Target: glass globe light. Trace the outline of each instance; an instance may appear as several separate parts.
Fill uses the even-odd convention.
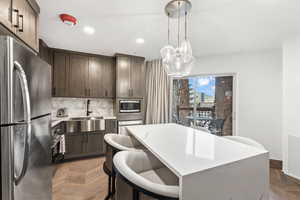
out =
[[[189,62],[182,64],[184,65],[182,75],[184,76],[188,76],[190,74],[195,62],[195,58],[192,56]]]
[[[172,73],[173,71],[172,75],[173,77],[178,78],[182,77],[183,68],[184,66],[183,67],[182,56],[180,55],[176,55],[176,58],[175,56],[174,61],[172,65]]]
[[[168,75],[171,73],[170,69],[170,65],[167,63],[163,63],[164,70],[167,74]]]
[[[183,61],[186,63],[190,62],[190,61],[192,58],[192,52],[193,54],[192,50],[191,45],[189,41],[190,40],[185,40],[187,39],[183,40],[180,46],[181,55],[183,56]]]
[[[169,45],[167,45],[163,47],[160,51],[160,53],[162,57],[164,63],[169,63],[167,64],[171,63],[175,54],[175,50],[173,46]]]

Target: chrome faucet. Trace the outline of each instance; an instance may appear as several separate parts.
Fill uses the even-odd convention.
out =
[[[88,117],[92,112],[93,111],[89,111],[89,108],[91,100],[88,99],[87,101],[86,114]]]

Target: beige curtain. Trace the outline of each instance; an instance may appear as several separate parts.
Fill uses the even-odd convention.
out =
[[[155,60],[146,62],[146,124],[169,123],[170,107],[170,80],[163,68],[161,60]]]

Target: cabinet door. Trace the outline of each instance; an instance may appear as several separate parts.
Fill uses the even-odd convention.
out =
[[[81,134],[77,134],[79,135],[66,135],[65,138],[66,152],[65,157],[68,158],[77,157],[83,155],[85,152],[85,145],[86,139],[85,135]]]
[[[32,48],[36,50],[38,50],[38,38],[37,34],[38,28],[38,15],[28,2],[27,0],[13,0],[13,9],[12,20],[16,26],[14,27],[14,31],[16,35]]]
[[[97,57],[89,57],[89,96],[92,97],[101,97],[104,95],[103,88],[102,79],[101,81],[103,70],[103,62],[101,62],[101,58]]]
[[[88,96],[89,92],[87,85],[88,83],[88,57],[86,56],[78,55],[72,54],[74,55],[70,55],[70,64],[68,76],[69,83],[68,84],[68,96],[73,97],[84,97]]]
[[[130,74],[131,76],[130,69],[130,57],[126,56],[118,56],[117,59],[117,97],[130,97]]]
[[[138,98],[142,98],[144,97],[145,89],[145,69],[144,58],[136,57],[132,57],[131,60],[130,71],[131,69],[131,85],[131,97]]]
[[[86,154],[92,155],[99,154],[103,154],[104,152],[104,134],[102,133],[89,133],[87,137],[86,150]]]
[[[24,25],[23,29],[24,39],[27,44],[33,48],[33,49],[38,50],[38,15],[32,7],[26,2],[24,6],[24,22],[23,20]],[[23,23],[21,22],[20,22],[21,24]]]
[[[103,97],[112,98],[116,97],[115,96],[116,90],[115,92],[116,86],[116,74],[114,60],[113,58],[105,58],[105,60],[102,69],[103,69],[102,76],[103,95]]]
[[[0,22],[6,26],[7,28],[11,29],[12,27],[11,11],[12,1],[10,0],[0,0]]]
[[[67,71],[69,67],[69,55],[65,53],[59,52],[54,52],[53,67],[53,96],[58,97],[65,97],[68,95],[67,92]]]
[[[45,61],[49,64],[52,65],[53,63],[53,56],[52,49],[50,49],[44,41],[40,39],[39,42],[39,57]]]
[[[89,96],[92,97],[104,97],[111,98],[115,97],[115,66],[114,68],[113,58],[109,58],[98,56],[100,57],[90,57],[89,60],[89,91],[90,89]]]
[[[110,119],[112,120],[105,120],[105,132],[108,133],[118,133],[118,121],[116,120]]]

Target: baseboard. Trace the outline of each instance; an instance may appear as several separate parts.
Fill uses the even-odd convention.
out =
[[[271,158],[270,163],[270,168],[278,169],[282,170],[283,166],[283,164],[281,160],[272,160]]]
[[[283,174],[290,180],[298,184],[299,186],[300,184],[300,178],[299,180],[297,176],[297,178],[293,176],[289,175],[285,173]]]

